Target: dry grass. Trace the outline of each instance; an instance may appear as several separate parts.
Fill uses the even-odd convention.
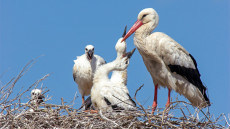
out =
[[[22,70],[17,77],[13,78],[6,85],[1,86],[0,93],[0,127],[5,128],[72,128],[229,128],[229,117],[225,116],[225,114],[221,114],[216,118],[207,111],[205,113],[201,110],[194,108],[188,103],[181,101],[176,101],[170,104],[170,108],[166,109],[162,109],[158,108],[154,115],[151,114],[151,109],[146,109],[136,100],[136,96],[138,92],[142,86],[137,90],[134,98],[136,101],[139,107],[137,111],[125,111],[102,113],[103,112],[95,113],[91,113],[73,109],[73,105],[65,105],[62,98],[61,103],[63,104],[59,105],[53,104],[48,104],[46,101],[51,99],[46,95],[45,101],[46,102],[39,105],[32,105],[29,100],[27,103],[20,103],[26,98],[25,93],[30,91],[35,88],[45,79],[50,75],[46,75],[24,90],[19,91],[16,95],[13,95],[15,85],[18,81],[30,68],[34,64],[34,60],[31,60]],[[43,88],[43,94],[47,94],[48,94],[48,90],[45,88]]]

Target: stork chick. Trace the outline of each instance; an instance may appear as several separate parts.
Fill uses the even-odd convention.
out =
[[[126,84],[127,86],[127,69],[126,69],[122,71],[114,71],[112,72],[111,81],[115,83],[120,84],[119,86],[123,86],[124,87],[120,87],[127,93],[129,93]],[[120,59],[123,58],[126,52],[126,50],[127,46],[125,41],[121,42],[121,41],[126,34],[127,25],[124,30],[124,32],[121,38],[119,38],[115,46],[116,52],[117,52],[117,56],[116,59]]]
[[[38,106],[40,104],[45,101],[43,101],[44,96],[42,94],[42,90],[38,89],[33,89],[31,92],[31,103]]]
[[[93,104],[94,107],[98,110],[109,111],[118,109],[118,110],[122,109],[127,110],[134,110],[136,109],[135,105],[136,105],[134,101],[133,101],[128,93],[124,91],[121,87],[122,87],[126,86],[122,83],[116,83],[112,81],[108,78],[108,74],[112,71],[116,70],[117,71],[121,71],[125,70],[128,66],[129,62],[129,59],[135,50],[135,48],[133,51],[126,54],[125,54],[123,58],[118,58],[116,59],[112,62],[106,64],[98,68],[95,73],[93,82],[94,84],[91,90],[91,100]],[[122,85],[123,85],[125,86],[121,86]]]
[[[85,48],[85,54],[81,55],[83,56],[78,56],[76,60],[74,60],[73,73],[73,78],[76,83],[77,83],[80,94],[81,92],[82,98],[82,104],[84,104],[85,98],[84,100],[84,96],[86,96],[90,94],[93,83],[93,76],[96,69],[100,66],[104,64],[105,64],[105,62],[103,58],[99,56],[94,54],[94,46],[92,45],[87,45]]]
[[[112,75],[110,80],[114,83],[121,84],[116,87],[120,86],[120,88],[124,90],[126,93],[130,93],[129,92],[126,85],[127,85],[127,69],[126,69],[122,71],[114,71],[113,70]],[[118,40],[115,46],[115,49],[117,53],[117,57],[116,58],[118,59],[123,58],[126,53],[126,43],[125,41],[121,42],[121,41],[126,34],[127,26],[126,26],[123,33],[122,37],[118,39]],[[86,99],[85,103],[80,109],[82,108],[86,110],[91,109],[95,110],[94,109],[93,105],[92,107],[91,97],[90,97]]]

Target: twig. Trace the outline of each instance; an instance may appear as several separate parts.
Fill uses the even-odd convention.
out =
[[[119,126],[116,122],[111,120],[107,118],[103,115],[101,110],[99,110],[99,114],[101,117],[101,118],[114,124],[115,125],[117,126],[115,127],[119,127]]]
[[[142,105],[137,101],[136,96],[138,91],[142,89],[141,88],[145,85],[143,83],[136,91],[134,97],[134,98],[136,102],[142,109],[145,113],[145,114],[147,117],[149,123],[151,124],[151,121],[148,114]]]

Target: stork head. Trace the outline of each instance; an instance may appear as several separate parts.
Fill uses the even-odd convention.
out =
[[[87,57],[87,59],[91,62],[92,59],[94,54],[94,46],[92,45],[87,45],[85,48],[85,53]]]
[[[38,89],[33,89],[31,92],[31,96],[32,102],[31,103],[35,104],[39,104],[43,102],[44,95],[43,97],[42,92],[42,90]]]
[[[130,36],[139,28],[145,28],[145,30],[146,30],[150,33],[155,29],[158,24],[159,20],[159,17],[156,11],[152,8],[145,8],[147,9],[143,9],[138,15],[137,20],[135,23],[124,37],[122,40],[123,41],[125,40]]]
[[[115,70],[121,71],[126,69],[128,67],[129,61],[131,57],[135,51],[136,48],[135,47],[132,51],[128,52],[123,55],[123,58],[118,58],[114,61],[115,65],[113,66],[115,66]]]
[[[34,99],[39,99],[40,97],[43,98],[42,95],[42,90],[38,89],[33,89],[31,92],[31,98]]]
[[[124,41],[122,41],[123,38],[126,34],[127,25],[124,30],[124,32],[122,36],[122,38],[118,39],[117,44],[116,42],[115,48],[117,52],[118,57],[120,55],[121,55],[125,54],[126,50],[126,42]]]

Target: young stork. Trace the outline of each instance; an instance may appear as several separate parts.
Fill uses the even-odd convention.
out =
[[[129,60],[135,50],[134,48],[132,51],[124,55],[124,57],[115,59],[114,61],[106,64],[98,68],[95,73],[93,81],[93,86],[91,90],[91,100],[93,104],[93,105],[96,109],[97,110],[109,111],[118,109],[118,110],[122,109],[127,110],[134,110],[136,109],[135,105],[136,105],[134,101],[131,98],[129,94],[122,89],[120,85],[124,85],[125,84],[112,82],[108,77],[108,74],[112,71],[116,70],[117,71],[122,71],[126,69],[128,67],[129,61]]]
[[[122,71],[114,71],[113,70],[112,75],[110,80],[114,83],[121,84],[116,86],[120,86],[121,90],[122,88],[126,93],[130,93],[129,92],[126,85],[127,85],[127,69],[126,69]],[[127,26],[126,26],[123,33],[122,37],[118,39],[117,44],[116,42],[115,48],[117,53],[117,57],[116,58],[118,59],[123,58],[123,57],[126,53],[126,43],[125,41],[121,42],[121,41],[126,34]],[[83,105],[80,109],[82,108],[86,110],[90,109],[94,110],[94,107],[92,105],[91,99],[89,96],[85,101],[84,107]]]
[[[33,89],[31,92],[31,103],[37,105],[37,106],[43,102],[44,95],[43,97],[42,92],[42,90],[38,89]]]
[[[74,60],[73,73],[73,77],[74,81],[78,84],[79,93],[80,92],[82,96],[82,104],[84,104],[84,96],[86,96],[90,94],[93,83],[93,76],[96,69],[100,66],[104,64],[105,64],[105,60],[101,57],[97,55],[94,54],[94,46],[92,45],[87,45],[85,48],[85,54],[81,55],[83,56],[78,56],[76,60]]]
[[[157,12],[151,8],[147,8],[142,10],[139,14],[136,22],[129,31],[123,39],[123,41],[127,39],[131,34],[135,32],[134,39],[134,43],[142,57],[145,64],[152,77],[153,81],[155,85],[155,92],[152,112],[153,114],[157,106],[157,95],[158,85],[168,88],[168,100],[165,107],[168,107],[170,103],[170,93],[171,89],[172,89],[179,93],[183,95],[195,106],[202,108],[210,105],[210,101],[206,94],[206,88],[203,84],[200,78],[200,74],[198,69],[197,64],[193,56],[188,52],[179,44],[169,36],[161,32],[155,32],[151,34],[151,32],[155,29],[158,24],[159,18]]]
[[[114,71],[113,70],[112,75],[110,80],[115,83],[120,84],[122,85],[119,85],[126,93],[130,93],[129,92],[126,85],[127,85],[127,69],[126,69],[122,71]],[[123,58],[123,57],[126,53],[126,43],[125,41],[121,42],[121,41],[126,34],[127,25],[124,30],[124,32],[121,38],[119,38],[115,46],[116,52],[117,52],[117,56],[116,59],[118,59]]]

